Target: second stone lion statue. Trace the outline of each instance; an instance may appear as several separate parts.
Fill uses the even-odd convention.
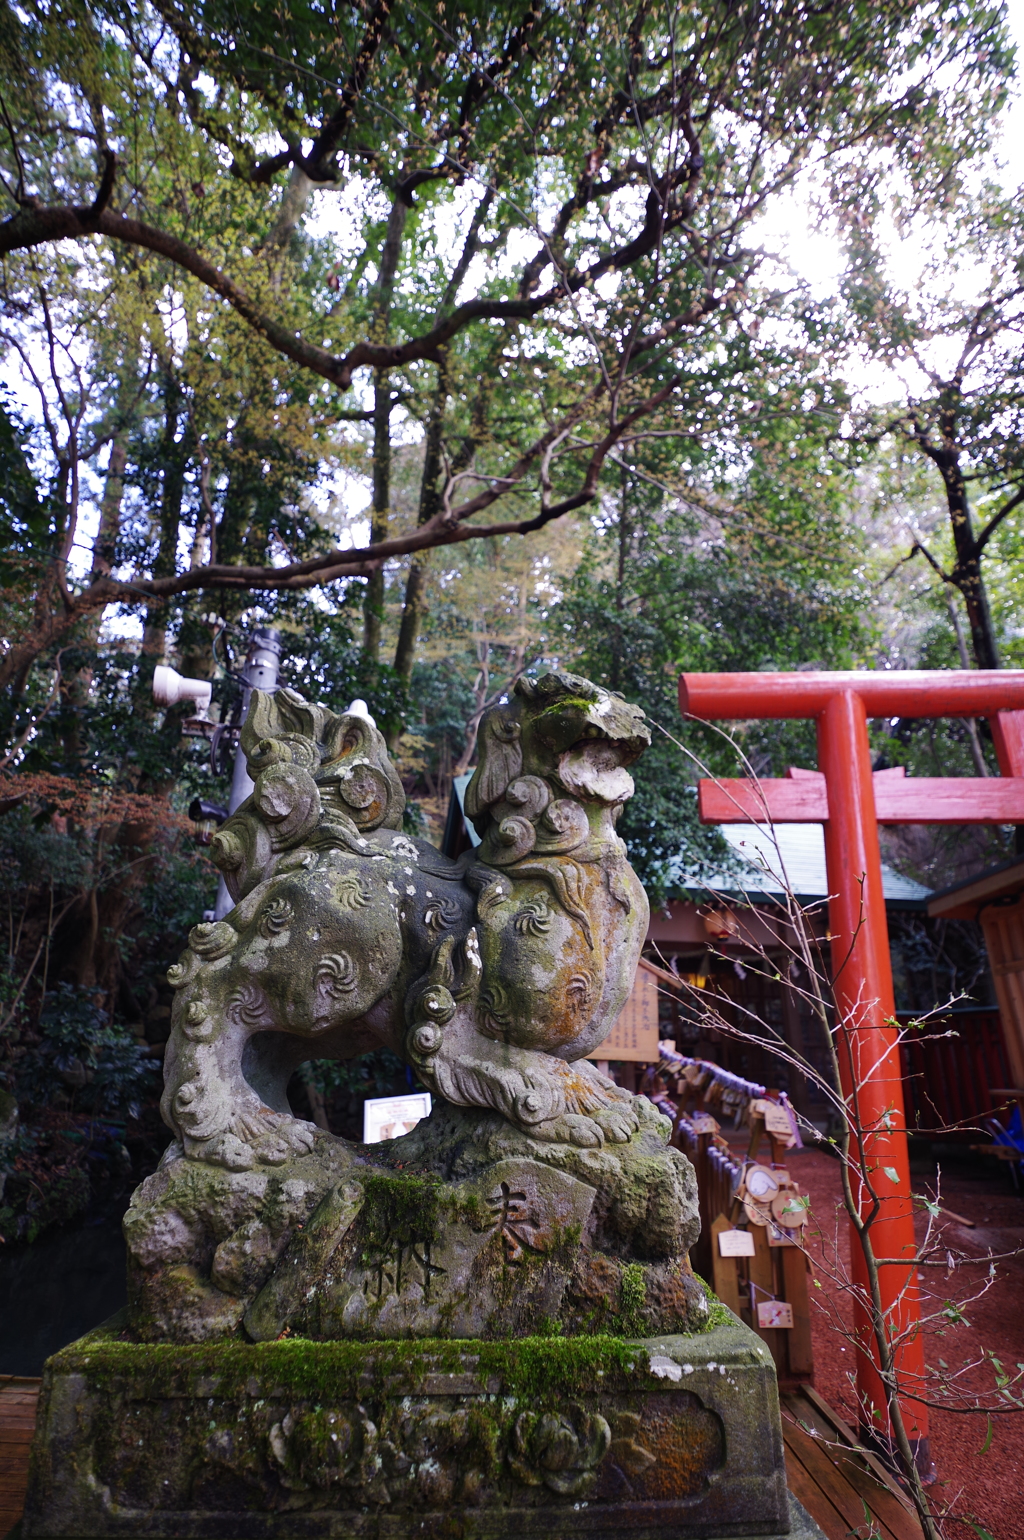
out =
[[[360,702],[339,716],[291,691],[255,692],[241,739],[255,789],[215,836],[212,853],[237,904],[225,920],[193,928],[185,955],[169,974],[177,994],[166,1058],[163,1114],[190,1157],[235,1170],[277,1164],[312,1146],[313,1127],[293,1116],[285,1091],[292,1071],[308,1058],[349,1058],[382,1045],[396,1051],[446,1102],[491,1108],[536,1139],[586,1147],[627,1141],[638,1125],[633,1099],[585,1059],[608,1036],[629,992],[648,922],[648,903],[613,824],[634,787],[627,768],[651,741],[641,710],[571,673],[550,673],[533,682],[524,679],[482,722],[479,761],[465,800],[481,843],[455,862],[401,831],[405,796],[381,735]]]

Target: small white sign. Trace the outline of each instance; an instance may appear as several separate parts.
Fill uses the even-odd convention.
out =
[[[750,1231],[738,1229],[720,1231],[718,1236],[720,1255],[724,1257],[754,1256],[755,1252],[754,1238]]]
[[[794,1324],[792,1306],[785,1301],[773,1300],[757,1302],[757,1324],[760,1329],[792,1329]]]
[[[431,1110],[431,1098],[429,1093],[423,1092],[395,1097],[370,1099],[364,1102],[363,1142],[369,1144],[396,1138],[408,1133],[422,1119],[428,1116]]]

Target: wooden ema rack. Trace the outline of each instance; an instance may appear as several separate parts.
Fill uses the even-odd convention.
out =
[[[757,1332],[772,1351],[781,1392],[813,1383],[814,1371],[808,1282],[809,1264],[799,1241],[782,1239],[782,1232],[751,1223],[746,1227],[755,1248],[752,1256],[722,1256],[719,1238],[723,1231],[734,1230],[744,1211],[738,1197],[733,1196],[730,1203],[716,1214],[709,1227],[712,1285],[721,1300]],[[793,1324],[781,1330],[763,1326],[758,1319],[757,1303],[775,1301],[789,1305]],[[779,1140],[768,1134],[773,1170],[785,1167],[786,1146]],[[761,1131],[755,1119],[747,1159],[755,1158]]]
[[[753,1239],[753,1256],[722,1256],[718,1237],[725,1231],[733,1231],[745,1215],[737,1194],[744,1166],[722,1147],[713,1118],[705,1111],[696,1111],[703,1101],[701,1089],[681,1079],[673,1104],[676,1108],[672,1142],[689,1156],[695,1168],[702,1233],[690,1256],[696,1271],[709,1281],[718,1297],[763,1339],[772,1352],[781,1389],[793,1389],[813,1381],[814,1373],[808,1283],[808,1262],[800,1245],[781,1242],[784,1232],[774,1229],[774,1245],[765,1226],[750,1223],[747,1232]],[[773,1169],[785,1168],[787,1142],[766,1131],[763,1116],[753,1116],[746,1161],[755,1159],[762,1137],[768,1137]],[[756,1308],[758,1302],[778,1301],[790,1306],[793,1324],[780,1329],[760,1325]],[[765,1093],[762,1087],[749,1085],[755,1105]],[[689,1102],[694,1116],[685,1110]],[[774,1101],[777,1092],[766,1097]]]

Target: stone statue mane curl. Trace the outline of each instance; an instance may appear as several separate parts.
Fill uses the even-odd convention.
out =
[[[492,1109],[535,1139],[586,1147],[628,1142],[640,1123],[634,1100],[585,1060],[609,1034],[630,989],[648,922],[648,902],[613,825],[634,787],[627,768],[651,741],[642,712],[616,695],[571,674],[555,673],[517,684],[510,700],[488,713],[481,726],[479,763],[465,803],[482,843],[456,862],[401,832],[405,795],[379,732],[361,702],[340,716],[287,690],[254,693],[241,741],[255,789],[213,840],[213,856],[237,905],[224,920],[194,927],[184,956],[168,973],[177,993],[165,1064],[164,1116],[190,1157],[234,1170],[282,1163],[313,1147],[313,1126],[293,1117],[285,1092],[292,1070],[310,1057],[346,1059],[383,1045],[401,1055],[442,1100]]]

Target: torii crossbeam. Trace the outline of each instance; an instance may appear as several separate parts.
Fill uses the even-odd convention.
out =
[[[894,1337],[907,1333],[898,1363],[906,1382],[924,1386],[924,1343],[914,1329],[920,1318],[906,1128],[887,925],[877,824],[913,822],[1024,824],[1024,670],[683,674],[678,688],[682,714],[703,720],[814,719],[817,725],[818,772],[793,772],[787,780],[700,780],[699,814],[706,823],[820,822],[824,825],[835,1005],[840,1019],[848,1025],[849,1058],[841,1054],[844,1097],[856,1094],[864,1155],[882,1202],[871,1235],[879,1268],[881,1295]],[[1003,778],[906,778],[900,770],[872,773],[867,725],[869,717],[988,717]],[[857,1306],[855,1327],[865,1350],[858,1354],[858,1388],[862,1425],[876,1437],[891,1427],[867,1311]],[[900,1398],[903,1417],[923,1473],[930,1469],[927,1407],[920,1401]],[[855,1283],[867,1292],[867,1269],[855,1234],[851,1246]],[[864,1191],[862,1214],[870,1200]]]

